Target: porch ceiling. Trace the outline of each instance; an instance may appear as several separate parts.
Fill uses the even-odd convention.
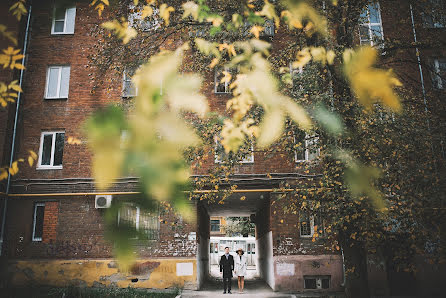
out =
[[[228,197],[223,201],[219,202],[218,200],[214,202],[210,202],[202,201],[210,216],[250,216],[251,214],[255,214],[258,209],[262,207],[264,203],[268,201],[269,193],[263,192],[242,192],[233,194]]]

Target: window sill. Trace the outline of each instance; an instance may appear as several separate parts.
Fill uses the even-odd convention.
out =
[[[44,166],[39,166],[35,168],[37,169],[35,170],[59,170],[63,169],[63,166],[50,166],[52,167]]]
[[[36,243],[41,242],[42,242],[42,239],[37,239],[39,238],[35,239],[32,239],[32,242],[38,242]]]
[[[51,35],[57,36],[64,35],[74,35],[74,32],[67,33],[63,32],[51,32]]]
[[[215,92],[214,90],[214,94],[220,94],[218,95],[227,94],[232,94],[232,92]]]
[[[68,97],[51,97],[47,98],[49,97],[44,97],[44,100],[68,100]]]

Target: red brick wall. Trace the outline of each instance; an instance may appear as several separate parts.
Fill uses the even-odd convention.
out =
[[[48,243],[56,240],[56,232],[58,221],[58,215],[59,211],[58,207],[59,203],[55,201],[53,202],[46,202],[45,205],[44,216],[43,229],[43,233],[42,242],[44,243]]]

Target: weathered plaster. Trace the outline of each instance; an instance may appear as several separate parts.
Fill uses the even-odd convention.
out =
[[[144,288],[154,288],[161,289],[173,287],[188,288],[196,289],[197,272],[196,259],[192,258],[181,258],[169,259],[151,259],[139,260],[131,269],[129,273],[120,272],[116,262],[111,259],[93,260],[48,260],[28,261],[22,260],[10,261],[8,265],[11,286],[20,286],[36,284],[63,287],[72,285],[77,286],[127,287]],[[192,275],[179,275],[177,271],[178,263],[191,263],[193,267]]]

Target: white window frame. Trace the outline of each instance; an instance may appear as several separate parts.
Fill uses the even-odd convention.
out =
[[[37,169],[62,169],[64,165],[58,165],[54,166],[54,156],[55,150],[56,134],[59,133],[64,133],[65,135],[65,131],[46,131],[41,133],[40,144],[39,152],[38,163]],[[53,135],[52,139],[51,152],[50,161],[50,165],[42,165],[41,162],[42,162],[43,146],[44,136],[49,134]],[[64,139],[64,144],[65,142],[65,137]]]
[[[246,157],[241,160],[238,161],[238,163],[243,164],[253,164],[254,162],[254,145],[255,144],[251,143],[251,155],[248,155],[250,156],[246,158]],[[213,140],[215,141],[214,152],[214,163],[218,164],[223,163],[223,160],[220,159],[220,157],[217,152],[219,140],[216,138]]]
[[[309,217],[310,231],[310,235],[302,235],[301,232],[301,220],[299,216],[299,234],[301,238],[312,238],[314,235],[314,215],[310,215]],[[301,212],[303,212],[302,210]]]
[[[216,67],[214,73],[214,93],[217,94],[230,94],[232,93],[229,87],[231,83],[232,82],[224,82],[225,86],[225,92],[217,91],[217,87],[220,83],[219,81],[217,85],[217,78],[219,73],[225,71],[231,73],[231,77],[233,74],[232,75],[231,70],[229,67],[219,68]],[[232,79],[234,78],[233,76]]]
[[[311,138],[312,139],[316,140],[317,143],[319,143],[319,136],[315,135],[310,135],[306,133],[305,134],[305,138],[303,146],[305,146],[304,151],[305,149],[305,158],[304,160],[298,159],[297,150],[296,148],[294,151],[294,158],[296,163],[301,163],[308,162],[312,161],[316,159],[320,156],[320,147],[317,148],[317,154],[316,158],[312,159],[310,159],[310,151],[309,146],[311,142]],[[294,142],[296,145],[296,137],[294,134]]]
[[[45,203],[35,203],[34,206],[33,223],[32,241],[35,242],[41,242],[43,239],[40,237],[35,237],[36,221],[37,212],[36,214],[37,208],[38,207],[45,207]]]
[[[381,13],[380,5],[378,1],[373,2],[377,5],[377,10],[379,19],[379,23],[372,23],[370,19],[370,12],[368,4],[365,9],[367,13],[367,20],[360,20],[363,22],[360,22],[359,26],[359,39],[361,46],[363,43],[361,37],[360,26],[364,26],[368,27],[370,46],[375,46],[373,30],[372,31],[372,26],[378,26],[380,27],[381,39],[383,42],[384,38]]]
[[[138,96],[138,88],[134,83],[132,80],[132,77],[134,76],[130,76],[128,73],[130,72],[127,70],[126,69],[123,73],[122,93],[122,97],[125,98],[130,98]],[[133,94],[125,94],[125,90],[126,82],[130,82],[132,84],[135,91],[135,93]]]
[[[65,35],[74,34],[76,21],[76,8],[75,6],[65,7],[64,27],[63,32],[55,32],[56,12],[56,7],[54,7],[53,12],[52,25],[51,30],[51,34],[54,35]],[[74,18],[73,22],[74,22],[73,32],[67,32],[66,29],[67,24],[68,12],[69,9],[74,9]]]
[[[69,93],[69,89],[71,74],[71,66],[67,65],[53,65],[47,67],[47,73],[45,89],[45,99],[68,99]],[[48,96],[48,92],[50,76],[50,69],[58,69],[59,73],[58,75],[57,88],[57,95],[53,97]],[[62,74],[62,69],[64,68],[68,68],[69,70],[68,86],[67,91],[68,91],[66,97],[61,97],[60,94]]]
[[[440,75],[441,72],[440,67],[440,61],[442,61],[442,63],[446,63],[446,59],[435,59],[433,65],[434,63],[434,79],[435,87],[438,89],[443,89],[445,88],[444,83],[446,83],[446,82],[443,82],[442,78]]]

